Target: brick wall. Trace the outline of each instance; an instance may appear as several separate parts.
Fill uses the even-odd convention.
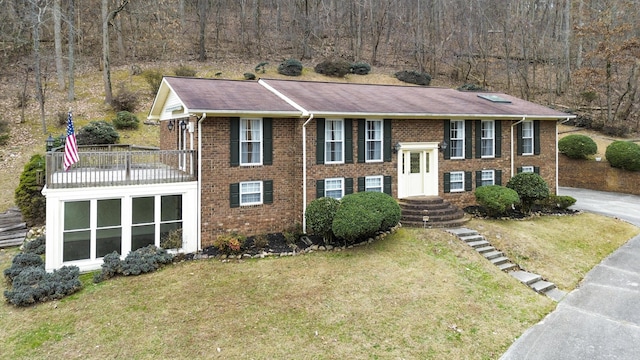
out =
[[[640,195],[640,172],[633,172],[611,167],[607,161],[583,160],[579,160],[571,159],[566,156],[561,154],[559,157],[559,182],[560,186],[581,188],[604,191],[626,193]]]

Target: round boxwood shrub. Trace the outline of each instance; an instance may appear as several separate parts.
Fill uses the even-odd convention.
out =
[[[114,127],[117,129],[139,129],[139,120],[136,115],[130,112],[126,111],[121,111],[116,114],[116,118],[113,121]]]
[[[497,185],[489,185],[487,186],[482,186],[477,188],[475,192],[475,197],[478,204],[484,208],[489,216],[494,217],[498,217],[505,214],[512,206],[520,203],[520,199],[517,192],[512,189]]]
[[[284,61],[279,65],[277,70],[279,74],[290,76],[300,76],[303,70],[303,66],[301,62],[295,59],[289,59]]]
[[[630,171],[640,171],[640,145],[629,141],[613,141],[606,149],[605,155],[611,166],[614,167]]]
[[[321,197],[310,202],[307,206],[305,213],[306,224],[309,231],[314,234],[322,236],[325,242],[330,243],[333,241],[333,237],[332,226],[335,215],[340,205],[340,201],[333,198],[325,197]]]
[[[551,210],[560,209],[564,210],[573,205],[574,205],[577,200],[570,196],[562,196],[551,194],[549,197],[541,201],[540,204],[546,209]]]
[[[533,173],[519,173],[510,179],[507,184],[506,187],[516,191],[521,201],[521,208],[524,213],[529,213],[533,204],[537,201],[546,199],[550,194],[548,185],[540,175]]]
[[[564,154],[570,158],[575,159],[586,159],[590,155],[597,154],[597,144],[589,137],[584,135],[575,134],[564,137],[558,141],[558,148],[559,152]]]
[[[343,77],[350,72],[351,68],[351,64],[343,60],[326,60],[317,64],[314,69],[315,72],[321,74],[328,76],[337,77]]]
[[[78,145],[94,145],[113,144],[117,143],[119,139],[119,135],[112,124],[102,120],[100,121],[93,121],[80,129],[76,135]]]
[[[387,230],[394,226],[399,222],[401,214],[400,208],[396,201],[390,196],[384,193],[372,192],[361,192],[347,195],[342,199],[333,221],[332,230],[336,237],[344,239],[346,244],[350,244],[362,239],[373,236],[379,231]]]
[[[382,217],[380,225],[377,230],[384,231],[388,230],[397,225],[401,218],[401,208],[395,199],[386,193],[376,192],[360,192],[349,196],[357,197],[360,203],[371,211],[379,213]]]
[[[371,66],[368,64],[364,62],[358,62],[351,65],[350,72],[357,75],[365,75],[369,74],[371,70]]]
[[[415,71],[409,71],[405,70],[403,71],[399,71],[394,74],[397,79],[404,82],[420,85],[428,86],[431,80],[431,76],[428,74]]]
[[[20,178],[19,184],[15,191],[14,196],[15,201],[22,214],[24,221],[30,226],[36,226],[45,224],[46,214],[46,200],[41,191],[44,185],[45,170],[46,162],[42,155],[38,154],[32,156],[29,162],[25,165]]]

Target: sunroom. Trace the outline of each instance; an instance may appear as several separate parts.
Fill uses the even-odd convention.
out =
[[[116,250],[123,258],[131,251],[150,245],[154,245],[175,252],[195,252],[198,248],[197,217],[197,181],[194,150],[162,150],[130,146],[108,145],[108,146],[79,147],[79,162],[66,172],[63,168],[63,152],[54,150],[47,153],[46,187],[43,191],[47,205],[46,224],[47,238],[45,266],[48,271],[59,268],[64,265],[74,265],[85,271],[99,269],[104,256]]]

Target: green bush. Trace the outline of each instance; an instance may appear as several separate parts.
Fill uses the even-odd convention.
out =
[[[140,122],[136,115],[130,112],[126,111],[121,111],[116,114],[116,118],[113,120],[113,124],[116,129],[138,129]]]
[[[187,77],[195,77],[197,73],[195,69],[189,67],[184,65],[180,65],[178,68],[174,69],[174,72],[176,76]]]
[[[597,154],[597,144],[589,137],[584,135],[574,134],[573,135],[569,135],[563,138],[558,141],[558,151],[573,159],[587,159],[589,155]]]
[[[333,77],[343,77],[348,74],[351,70],[351,63],[341,60],[326,60],[319,63],[314,67],[314,71],[317,73]]]
[[[376,192],[360,192],[350,196],[356,197],[365,207],[371,211],[379,213],[382,217],[381,222],[377,230],[382,231],[386,231],[394,227],[400,222],[401,216],[401,208],[395,199],[386,193]]]
[[[551,210],[558,209],[566,209],[575,204],[576,199],[570,196],[560,196],[552,194],[547,198],[538,202],[543,208]]]
[[[163,265],[172,263],[174,256],[166,251],[153,245],[137,249],[129,253],[124,260],[120,260],[120,255],[115,251],[109,254],[104,257],[101,272],[95,275],[93,280],[97,283],[118,275],[129,276],[134,275],[138,275],[155,271]]]
[[[340,238],[345,240],[346,244],[354,243],[359,240],[373,236],[379,231],[387,230],[394,226],[399,222],[401,214],[400,208],[396,201],[387,194],[375,192],[360,192],[347,195],[343,198],[333,220],[332,226],[332,230],[336,237]]]
[[[504,215],[512,206],[520,203],[520,199],[517,192],[515,190],[497,185],[479,186],[475,191],[475,197],[478,204],[484,208],[489,216],[494,217],[498,217]]]
[[[358,62],[351,65],[350,72],[357,75],[365,75],[369,74],[371,70],[371,66],[369,64],[362,62]]]
[[[44,255],[46,248],[46,235],[41,235],[29,241],[25,241],[22,247],[22,251],[25,253],[31,253],[39,255]]]
[[[115,111],[122,111],[133,112],[137,106],[139,99],[138,94],[125,88],[123,84],[121,84],[117,93],[113,98],[111,104]]]
[[[336,213],[340,205],[340,201],[333,198],[326,197],[322,197],[312,201],[308,204],[305,212],[305,216],[307,228],[311,233],[322,236],[325,242],[330,243],[333,241],[334,236],[332,230],[332,224]]]
[[[44,225],[46,218],[46,200],[42,192],[46,163],[44,158],[40,153],[32,156],[29,162],[25,165],[20,178],[19,184],[15,191],[14,196],[15,201],[22,214],[24,221],[30,226]]]
[[[102,120],[100,121],[93,121],[78,130],[76,136],[78,145],[95,145],[114,144],[119,141],[119,135],[112,124]]]
[[[415,71],[409,71],[403,70],[405,71],[400,71],[395,73],[394,75],[398,80],[409,83],[420,85],[428,86],[431,80],[431,76],[428,74]]]
[[[537,201],[545,199],[550,195],[548,185],[540,175],[533,173],[519,173],[511,178],[505,187],[515,190],[520,198],[521,202],[521,208],[523,212],[528,213],[531,211],[531,206]]]
[[[303,66],[301,62],[295,59],[289,59],[284,61],[279,65],[277,70],[279,74],[290,76],[300,76],[303,70]]]
[[[142,73],[143,77],[146,81],[149,86],[151,93],[155,95],[158,91],[161,84],[163,78],[163,74],[158,70],[147,70]]]
[[[21,273],[24,269],[32,267],[44,267],[44,263],[41,257],[34,253],[19,253],[12,259],[12,263],[10,267],[4,270],[4,276],[6,280],[10,284],[12,284],[14,279]]]
[[[254,71],[256,72],[265,73],[266,71],[265,66],[269,64],[268,62],[261,62],[255,66]]]
[[[463,91],[484,91],[485,89],[481,86],[476,84],[470,83],[466,83],[459,87],[458,86],[458,90]]]
[[[79,269],[75,266],[65,266],[50,273],[46,272],[43,266],[30,266],[21,271],[13,280],[12,289],[4,292],[7,301],[16,306],[29,306],[38,302],[42,302],[60,299],[77,291],[82,288],[82,284],[79,279]]]
[[[8,143],[10,137],[9,130],[9,125],[8,121],[0,120],[0,146],[5,145]]]
[[[248,72],[247,72],[243,74],[245,80],[254,80],[256,79],[256,75],[252,73]]]
[[[640,171],[640,145],[629,141],[613,141],[606,149],[605,155],[611,166],[614,167],[630,171]]]

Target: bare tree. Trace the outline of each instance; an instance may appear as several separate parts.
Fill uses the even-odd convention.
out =
[[[75,32],[76,34],[75,13],[75,0],[68,0],[68,9],[67,13],[68,25],[68,87],[67,101],[73,101],[75,98],[75,43],[76,39]]]
[[[122,11],[130,1],[128,0],[118,0],[119,2],[116,8],[110,11],[109,8],[109,0],[102,0],[101,4],[102,26],[102,51],[103,73],[103,78],[105,89],[105,103],[111,104],[113,99],[110,68],[110,57],[109,34],[109,26],[118,13]]]
[[[64,68],[62,54],[62,46],[61,23],[61,11],[60,0],[54,0],[53,5],[54,29],[55,60],[56,67],[56,71],[58,86],[59,90],[64,90],[65,88]]]

